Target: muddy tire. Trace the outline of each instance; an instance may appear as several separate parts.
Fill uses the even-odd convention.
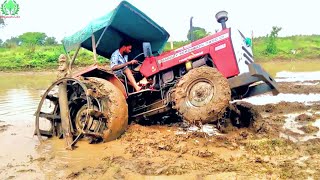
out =
[[[227,133],[235,130],[239,128],[244,128],[255,129],[254,125],[255,125],[257,121],[261,120],[261,116],[259,112],[256,110],[252,104],[245,102],[236,102],[231,104],[230,104],[226,112],[226,116],[218,120],[217,127],[222,133]]]
[[[261,117],[260,113],[256,110],[252,104],[245,102],[236,102],[230,105],[231,108],[230,117],[230,118],[232,125],[238,128],[248,128],[252,127],[256,120],[261,119]]]
[[[99,97],[100,102],[103,109],[103,113],[106,114],[107,120],[107,128],[103,132],[103,138],[105,142],[114,140],[121,136],[125,131],[128,125],[128,106],[126,100],[121,91],[117,88],[111,83],[103,79],[97,78],[89,78],[89,81],[94,89],[96,90]]]
[[[231,96],[230,88],[227,80],[217,69],[210,67],[205,66],[197,68],[191,70],[185,75],[180,79],[176,86],[174,94],[174,98],[175,108],[187,122],[196,124],[213,122],[217,120],[222,117],[227,107],[228,107]]]

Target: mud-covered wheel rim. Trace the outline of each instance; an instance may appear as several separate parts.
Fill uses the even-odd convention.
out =
[[[37,135],[40,142],[42,142],[43,141],[41,133],[40,124],[40,117],[43,104],[50,92],[61,83],[64,82],[68,82],[66,83],[70,85],[73,84],[78,84],[80,88],[82,88],[84,92],[88,90],[87,89],[85,85],[77,79],[71,78],[63,78],[54,82],[45,92],[42,96],[42,97],[38,105],[37,111],[35,113],[35,132]],[[52,115],[54,115],[54,117],[59,116],[60,116],[59,105],[60,104],[56,104]],[[86,95],[85,101],[88,102],[88,106],[91,107],[91,101],[89,97],[87,96]],[[56,126],[56,122],[55,122],[53,123],[52,124],[52,128],[50,129],[54,129],[54,126]],[[53,137],[56,134],[52,134]],[[60,125],[56,127],[56,128],[61,126]]]
[[[204,106],[211,101],[212,98],[214,97],[216,88],[215,87],[213,83],[206,79],[197,79],[197,80],[190,84],[187,89],[187,99],[186,103],[191,106],[199,107]]]
[[[128,125],[128,106],[125,98],[120,90],[110,82],[106,80],[99,78],[91,77],[84,83],[91,87],[91,89],[96,89],[98,97],[96,97],[99,101],[104,115],[106,118],[106,128],[102,131],[103,139],[105,142],[117,139],[124,133]],[[94,102],[93,105],[94,107]]]
[[[229,85],[227,80],[217,69],[206,66],[201,67],[197,68],[191,70],[181,78],[177,84],[176,83],[174,94],[173,93],[174,106],[173,108],[177,110],[180,116],[187,122],[194,124],[202,124],[211,122],[215,122],[217,120],[222,117],[228,105],[231,98],[231,93]]]

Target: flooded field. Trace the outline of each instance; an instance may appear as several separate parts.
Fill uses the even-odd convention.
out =
[[[184,127],[179,124],[144,126],[136,124],[130,125],[126,133],[118,140],[106,143],[96,144],[90,144],[86,141],[80,141],[74,151],[65,150],[63,140],[55,139],[46,140],[43,144],[39,143],[37,137],[33,135],[34,131],[34,115],[41,95],[55,78],[54,73],[43,72],[25,73],[0,73],[0,179],[20,179],[28,177],[30,179],[174,179],[320,179],[320,171],[320,63],[312,62],[300,64],[300,62],[281,62],[277,64],[272,63],[261,63],[269,71],[276,77],[282,93],[277,96],[265,95],[244,99],[244,101],[252,103],[260,115],[252,127],[247,129],[234,129],[227,134],[223,134],[217,131],[214,125],[206,125],[202,127]]]

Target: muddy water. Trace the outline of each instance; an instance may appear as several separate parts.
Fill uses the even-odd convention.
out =
[[[264,69],[274,77],[275,77],[277,73],[282,71],[297,72],[305,72],[320,71],[320,60],[304,61],[286,60],[287,61],[276,62],[278,61],[264,62],[259,62],[259,64],[263,66]]]
[[[34,126],[34,113],[37,107],[41,95],[44,91],[55,79],[55,74],[48,72],[40,73],[0,73],[0,127],[5,125],[6,131],[0,131],[0,179],[7,178],[13,178],[20,179],[27,176],[33,179],[46,179],[63,178],[82,169],[84,164],[90,167],[94,167],[106,156],[114,155],[126,157],[124,151],[122,142],[117,141],[104,144],[90,145],[84,141],[79,142],[77,150],[71,152],[64,149],[63,141],[55,139],[48,141],[40,145],[36,136],[33,136]],[[312,62],[307,65],[304,63],[305,68],[301,68],[300,62],[289,65],[281,62],[276,65],[273,63],[262,63],[265,68],[275,76],[278,71],[319,71],[320,69]],[[319,94],[303,95],[299,95],[292,97],[284,94],[279,97],[282,99],[306,99],[300,102],[309,102],[320,101]],[[257,104],[266,104],[264,98],[270,100],[266,103],[278,103],[277,99],[273,101],[269,96],[266,96],[255,99],[250,99]],[[91,153],[93,145],[95,153]],[[290,75],[295,77],[295,74]],[[175,133],[179,134],[179,131]]]
[[[33,115],[40,98],[40,96],[43,91],[54,79],[54,75],[50,73],[1,73],[0,80],[0,121],[2,121],[0,125],[4,125],[8,127],[6,131],[2,132],[0,135],[0,177],[9,177],[13,174],[17,178],[16,172],[20,171],[26,174],[34,172],[37,168],[32,165],[25,169],[23,168],[24,164],[37,157],[39,153],[36,147],[39,143],[36,137],[33,136],[34,126],[34,119]]]

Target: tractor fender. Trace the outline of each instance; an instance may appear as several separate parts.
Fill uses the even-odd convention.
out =
[[[108,71],[105,67],[97,65],[93,65],[88,67],[83,70],[76,73],[71,76],[75,78],[84,77],[95,77],[107,80],[120,90],[121,92],[124,96],[126,99],[128,96],[124,85],[109,69]]]

